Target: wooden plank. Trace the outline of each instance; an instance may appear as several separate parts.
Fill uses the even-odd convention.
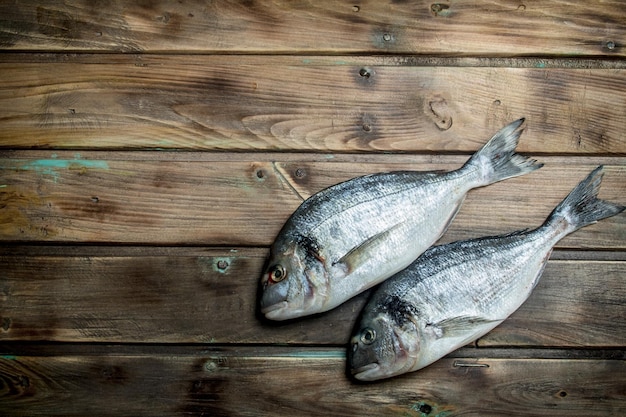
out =
[[[368,297],[365,293],[326,314],[286,323],[272,323],[261,318],[257,311],[258,280],[268,252],[262,249],[136,248],[78,248],[68,249],[42,248],[36,253],[15,253],[9,248],[0,248],[0,293],[2,297],[0,341],[40,341],[146,343],[224,343],[346,345],[358,314]],[[518,346],[618,348],[626,346],[626,324],[620,319],[626,315],[626,261],[593,261],[555,260],[550,261],[539,284],[530,299],[510,318],[480,341],[479,346]]]
[[[43,357],[7,356],[0,358],[0,373],[4,387],[0,409],[5,416],[58,416],[98,415],[105,416],[132,415],[175,415],[254,416],[258,415],[341,416],[365,415],[380,416],[452,416],[469,415],[492,416],[512,415],[521,416],[617,416],[626,413],[626,401],[623,390],[626,380],[626,362],[617,360],[481,359],[444,359],[419,372],[374,384],[355,384],[345,377],[345,357],[340,351],[312,352],[297,349],[283,356],[244,356],[231,349],[188,356],[47,356]]]
[[[10,50],[158,52],[279,53],[321,52],[326,53],[409,53],[420,54],[516,56],[523,55],[579,55],[623,57],[626,40],[626,13],[620,0],[597,2],[569,2],[564,0],[491,2],[463,0],[452,2],[403,2],[366,0],[339,4],[332,1],[298,2],[258,0],[251,2],[219,0],[208,3],[197,1],[181,3],[173,0],[134,4],[118,0],[105,3],[106,7],[88,0],[40,3],[31,0],[4,4],[0,9],[0,46]]]
[[[40,62],[0,62],[0,148],[107,149],[188,149],[192,150],[364,152],[472,152],[501,127],[519,117],[526,117],[528,128],[519,147],[523,152],[569,154],[626,154],[626,105],[622,92],[626,90],[626,68],[575,69],[567,68],[508,68],[415,66],[403,62],[387,65],[383,59],[336,57],[334,62],[308,63],[309,58],[298,61],[293,58],[225,57],[186,56],[182,59],[171,59],[167,56],[98,56],[62,58],[48,55]]]
[[[257,161],[250,155],[224,161],[199,157],[186,161],[173,154],[174,162],[165,154],[150,154],[155,160],[134,160],[132,152],[115,154],[116,159],[107,159],[107,153],[35,152],[5,152],[0,157],[0,241],[11,242],[23,241],[205,245],[268,246],[291,214],[305,198],[325,187],[356,176],[380,171],[409,169],[430,170],[448,170],[460,167],[467,157],[412,156],[398,164],[393,154],[378,159],[382,163],[361,163],[358,154],[342,160],[352,162],[334,162],[331,154],[325,162],[309,162],[304,159],[281,162],[269,160]],[[560,200],[599,163],[608,162],[600,197],[623,204],[626,193],[626,162],[625,158],[593,159],[552,158],[547,156],[538,158],[547,165],[536,172],[471,191],[460,212],[445,236],[445,240],[455,240],[539,226]],[[626,217],[619,215],[580,230],[559,242],[559,248],[625,249]]]

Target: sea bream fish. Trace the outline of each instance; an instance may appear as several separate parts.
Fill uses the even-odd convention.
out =
[[[432,247],[407,268],[384,282],[374,293],[364,308],[350,343],[348,363],[352,374],[357,380],[370,381],[390,377],[421,369],[456,349],[484,335],[499,324],[523,304],[539,280],[554,245],[565,236],[587,225],[622,212],[626,208],[597,198],[603,173],[601,166],[591,172],[553,211],[541,226],[533,230],[524,230],[505,235],[473,239]]]
[[[385,172],[359,177],[327,188],[305,200],[286,222],[271,247],[269,261],[262,274],[260,308],[267,319],[285,320],[330,310],[359,293],[379,283],[407,266],[442,235],[453,218],[469,190],[530,172],[543,166],[534,160],[515,153],[524,119],[519,119],[500,130],[460,168],[454,171],[440,173],[412,171]]]

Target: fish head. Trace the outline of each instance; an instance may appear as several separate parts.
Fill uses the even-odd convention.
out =
[[[286,320],[316,313],[321,311],[329,293],[328,285],[329,281],[323,258],[312,256],[297,240],[290,243],[273,246],[267,266],[261,278],[261,294],[260,305],[262,314],[267,318],[273,320]]]
[[[395,316],[386,312],[378,312],[374,314],[365,314],[356,328],[351,339],[348,354],[348,363],[351,373],[357,380],[366,381],[372,381],[402,374],[411,370],[418,361],[420,344],[419,332],[414,321],[407,319],[399,323]]]

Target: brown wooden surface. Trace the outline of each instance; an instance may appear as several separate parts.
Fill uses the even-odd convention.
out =
[[[451,358],[439,361],[421,372],[389,381],[383,390],[377,384],[354,384],[336,376],[344,373],[345,359],[342,351],[309,351],[302,349],[281,353],[238,352],[227,349],[220,351],[171,356],[106,355],[34,357],[6,356],[0,359],[3,388],[0,411],[14,415],[44,416],[113,415],[167,415],[256,416],[260,415],[395,416],[449,416],[453,415],[490,416],[572,416],[584,409],[587,416],[621,415],[626,412],[624,390],[626,382],[626,366],[624,360]]]
[[[79,0],[73,1],[40,3],[35,1],[5,2],[0,9],[0,45],[8,49],[21,50],[156,52],[237,52],[300,53],[309,51],[319,53],[406,53],[444,55],[484,55],[503,56],[560,54],[623,57],[626,40],[626,13],[620,0],[598,2],[551,0],[510,1],[496,2],[485,0],[395,2],[370,0],[338,3],[332,0],[291,2],[262,0],[244,1],[219,0],[208,3],[201,1],[181,2],[172,0],[153,2],[130,3],[122,1],[98,2]]]
[[[0,251],[3,303],[1,341],[37,341],[150,343],[240,343],[329,345],[344,345],[348,340],[358,314],[367,298],[366,293],[328,313],[289,323],[276,324],[259,319],[256,305],[257,281],[267,254],[264,250],[239,248],[222,250],[135,248],[117,249],[107,254],[104,248],[86,249],[76,248],[65,254],[53,247],[46,247],[38,256]],[[626,345],[626,326],[621,318],[626,316],[626,261],[592,261],[552,260],[533,295],[513,316],[478,342],[478,346],[533,346],[617,348]]]
[[[329,185],[361,175],[390,169],[448,170],[457,168],[504,124],[526,116],[526,126],[518,150],[546,164],[534,173],[472,191],[440,243],[538,226],[555,206],[593,167],[606,165],[600,197],[626,205],[626,9],[621,1],[446,1],[440,2],[226,1],[91,2],[84,1],[0,3],[0,416],[100,415],[337,415],[446,417],[459,416],[621,416],[626,414],[626,324],[626,214],[602,221],[562,239],[529,300],[504,323],[485,336],[419,372],[372,384],[357,384],[346,375],[345,346],[367,292],[325,314],[285,323],[269,323],[256,312],[259,275],[277,231],[302,200]]]
[[[112,155],[115,159],[108,159],[106,154],[39,152],[35,159],[32,152],[13,152],[0,159],[0,199],[3,209],[0,213],[0,241],[20,241],[228,245],[269,245],[289,216],[304,199],[323,188],[358,175],[382,171],[410,169],[429,170],[448,170],[460,167],[468,157],[437,158],[416,156],[396,164],[396,156],[389,156],[377,162],[360,163],[357,156],[340,163],[328,157],[326,162],[311,161],[304,156],[298,161],[247,160],[243,157],[222,161],[211,159],[171,161],[168,155],[149,155],[150,160],[124,160],[125,153]],[[446,235],[446,241],[507,232],[540,225],[560,200],[597,165],[607,163],[601,196],[616,201],[626,194],[626,158],[579,158],[578,164],[567,158],[537,157],[546,164],[542,169],[525,176],[508,180],[470,192],[457,218]],[[563,240],[558,247],[583,248],[624,249],[626,218],[618,216],[581,230]]]
[[[626,105],[623,94],[626,89],[626,68],[550,68],[464,67],[389,65],[380,59],[335,57],[334,62],[317,63],[291,57],[263,61],[260,57],[220,58],[191,56],[177,61],[165,56],[107,56],[78,57],[58,62],[56,56],[45,56],[34,62],[0,62],[3,87],[0,91],[0,148],[141,149],[194,149],[198,150],[364,152],[396,151],[449,153],[474,151],[504,125],[520,117],[527,117],[527,129],[519,148],[522,152],[570,154],[626,154]],[[543,66],[542,62],[536,61],[530,65]]]

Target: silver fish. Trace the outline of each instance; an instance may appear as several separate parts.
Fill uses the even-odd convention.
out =
[[[541,226],[533,230],[524,230],[505,235],[466,240],[433,247],[428,250],[406,269],[383,283],[374,293],[364,308],[359,322],[351,339],[348,362],[353,375],[357,380],[371,381],[418,370],[487,333],[510,315],[528,298],[539,279],[554,246],[560,239],[584,226],[619,213],[626,208],[597,198],[603,173],[601,166],[594,170],[558,205]]]
[[[523,118],[504,127],[497,133],[458,170],[440,173],[408,171],[379,173],[356,178],[330,187],[312,196],[300,205],[283,226],[271,248],[269,261],[261,277],[261,312],[270,320],[285,320],[330,310],[359,293],[379,283],[407,266],[440,237],[454,217],[468,190],[533,171],[543,165],[514,152],[521,134]]]

